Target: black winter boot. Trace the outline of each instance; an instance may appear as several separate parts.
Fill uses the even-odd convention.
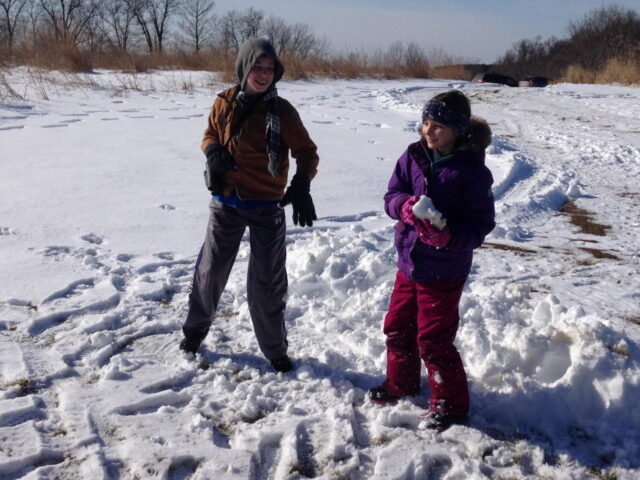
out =
[[[372,402],[382,404],[394,403],[398,401],[401,397],[388,393],[382,385],[369,389],[369,396]]]
[[[467,420],[467,416],[443,415],[432,411],[430,411],[419,417],[423,421],[422,426],[427,429],[434,430],[441,432],[456,424],[465,424]]]
[[[284,356],[271,360],[271,364],[273,368],[276,372],[280,372],[285,373],[291,371],[293,368],[293,364],[290,358],[286,354]]]
[[[200,341],[199,341],[185,337],[179,345],[179,349],[184,352],[190,353],[195,355],[198,350],[200,345]]]

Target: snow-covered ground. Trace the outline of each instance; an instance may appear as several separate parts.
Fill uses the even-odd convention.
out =
[[[249,243],[244,241],[215,323],[197,358],[188,357],[177,350],[195,256],[203,239],[209,209],[199,142],[214,95],[225,86],[206,73],[168,72],[134,76],[107,72],[73,78],[14,69],[3,72],[4,79],[24,100],[11,99],[5,84],[0,104],[0,478],[4,479],[334,479],[601,478],[638,479],[640,468],[640,88],[560,84],[538,90],[435,80],[280,82],[278,91],[297,107],[319,149],[322,164],[311,188],[320,220],[311,228],[288,227],[289,300],[286,319],[295,372],[276,375],[259,353],[250,324],[244,287]],[[384,379],[385,351],[382,324],[396,271],[392,221],[383,213],[382,197],[396,159],[415,138],[421,105],[435,93],[458,87],[471,97],[474,112],[488,120],[495,133],[487,158],[494,175],[498,226],[478,252],[461,303],[461,325],[457,342],[469,375],[472,398],[470,423],[439,434],[422,428],[419,419],[428,395],[426,383],[420,395],[383,408],[370,403],[364,393]]]

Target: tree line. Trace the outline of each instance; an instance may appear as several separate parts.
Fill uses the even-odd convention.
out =
[[[281,53],[301,58],[328,53],[329,40],[316,36],[308,25],[301,23],[288,24],[281,18],[251,7],[244,11],[231,10],[221,15],[216,14],[214,0],[0,0],[0,43],[8,53],[14,53],[22,48],[34,48],[45,45],[53,45],[81,50],[93,54],[108,52],[122,54],[146,52],[150,54],[181,51],[189,53],[222,50],[234,52],[244,40],[252,36],[267,36]]]
[[[210,69],[223,72],[229,79],[233,77],[233,60],[240,45],[249,37],[259,36],[268,38],[287,63],[287,75],[291,78],[319,75],[336,77],[381,76],[388,78],[403,76],[429,77],[432,63],[446,63],[451,59],[441,51],[428,49],[414,42],[395,42],[386,49],[372,52],[357,51],[333,52],[328,38],[316,35],[308,24],[289,23],[282,18],[252,7],[218,13],[213,0],[0,0],[0,63],[24,64],[82,72],[91,71],[94,67],[132,69],[142,71],[152,68]]]
[[[95,67],[145,70],[152,68],[206,69],[225,72],[228,78],[233,78],[233,60],[240,44],[253,35],[269,38],[286,62],[289,78],[298,78],[311,75],[352,78],[357,76],[396,77],[432,77],[470,79],[474,72],[464,68],[466,61],[413,42],[394,42],[386,50],[334,52],[327,38],[316,35],[308,24],[289,23],[282,18],[252,7],[242,11],[232,10],[221,13],[216,10],[214,0],[0,0],[0,63],[23,64],[77,71],[90,71]],[[568,38],[526,39],[518,41],[497,60],[492,68],[518,79],[528,75],[543,75],[555,80],[640,83],[640,15],[635,10],[613,5],[596,9],[568,25]]]
[[[568,29],[569,37],[562,39],[554,37],[544,40],[539,37],[532,39],[524,39],[517,42],[493,65],[498,70],[515,78],[521,78],[527,75],[542,75],[558,80],[594,81],[606,74],[608,70],[618,68],[617,79],[602,78],[603,81],[625,81],[620,75],[629,76],[627,83],[640,82],[640,15],[637,11],[616,5],[611,5],[590,11],[580,19],[570,22]]]

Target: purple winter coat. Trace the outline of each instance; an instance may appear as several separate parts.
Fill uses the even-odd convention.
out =
[[[466,145],[440,160],[437,165],[432,165],[433,152],[427,147],[425,140],[410,145],[398,161],[384,197],[385,210],[390,217],[399,220],[402,205],[412,195],[427,195],[446,219],[452,237],[447,246],[441,249],[427,245],[420,241],[415,228],[400,221],[395,225],[395,245],[398,252],[397,267],[412,280],[420,282],[453,281],[465,280],[471,270],[473,250],[481,245],[485,237],[494,227],[494,201],[491,189],[493,179],[490,171],[485,165],[485,145]]]

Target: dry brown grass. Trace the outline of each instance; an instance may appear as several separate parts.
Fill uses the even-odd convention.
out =
[[[592,71],[588,70],[583,67],[579,65],[571,65],[566,69],[561,81],[572,83],[578,83],[587,84],[594,83],[596,74]]]
[[[40,45],[25,45],[12,51],[11,61],[14,63],[39,68],[45,70],[60,70],[73,73],[89,73],[93,71],[94,65],[94,57],[88,52],[82,50],[72,45],[59,43],[53,41],[49,42],[44,42]]]
[[[11,86],[6,78],[5,74],[0,69],[0,101],[7,101],[11,102],[24,100],[24,97],[20,94]]]
[[[236,77],[234,65],[235,55],[231,52],[219,50],[196,53],[177,51],[169,53],[133,53],[107,50],[92,54],[76,47],[52,42],[45,44],[22,46],[12,51],[11,55],[0,51],[0,62],[6,64],[30,66],[45,70],[56,70],[74,73],[91,73],[97,68],[115,70],[131,73],[141,73],[153,70],[194,70],[222,72],[222,79],[226,81],[234,81]],[[380,78],[384,79],[405,78],[445,78],[467,80],[471,78],[470,73],[456,60],[439,51],[429,52],[417,51],[411,56],[405,55],[401,58],[395,58],[387,52],[368,53],[363,51],[353,51],[336,54],[303,58],[292,56],[286,56],[282,58],[285,68],[285,77],[292,80],[310,78]]]
[[[582,83],[599,84],[618,83],[626,85],[640,85],[640,59],[631,56],[627,58],[611,58],[602,69],[597,71],[587,69],[579,65],[572,65],[567,68],[560,81],[572,83]]]
[[[471,72],[466,69],[463,65],[454,65],[447,65],[437,66],[432,68],[431,73],[432,78],[465,80],[470,81],[473,76]]]
[[[640,60],[634,59],[611,58],[602,70],[596,74],[596,83],[619,83],[627,85],[640,84]]]
[[[134,73],[143,73],[152,70],[177,70],[200,71],[227,71],[233,69],[234,58],[222,52],[197,53],[191,54],[179,51],[172,53],[165,53],[159,52],[147,54],[114,52],[103,52],[95,56],[96,67]]]

